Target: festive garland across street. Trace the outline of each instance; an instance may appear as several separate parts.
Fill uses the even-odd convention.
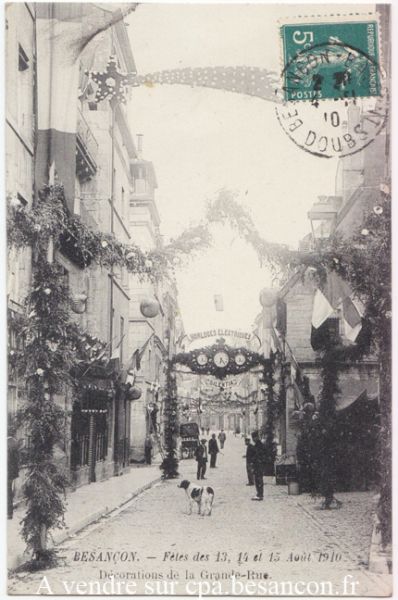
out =
[[[106,365],[109,358],[105,343],[84,332],[71,320],[69,291],[60,265],[52,259],[55,250],[63,252],[82,268],[97,265],[106,267],[123,266],[132,274],[155,281],[163,277],[171,277],[184,258],[210,245],[209,225],[213,223],[228,223],[255,248],[260,260],[285,277],[299,266],[311,266],[318,271],[321,286],[326,272],[331,269],[344,278],[365,305],[364,321],[369,327],[369,342],[348,347],[332,347],[325,341],[319,416],[314,428],[333,429],[339,374],[350,362],[360,360],[371,348],[380,364],[381,458],[381,494],[378,513],[384,542],[389,543],[391,528],[391,366],[390,360],[391,338],[391,264],[391,211],[389,190],[381,190],[357,231],[347,240],[335,236],[313,254],[300,255],[279,244],[270,244],[261,237],[248,214],[229,191],[222,191],[216,200],[208,206],[205,221],[184,232],[166,246],[145,253],[133,244],[121,244],[113,235],[89,228],[79,217],[66,212],[62,186],[44,187],[32,208],[25,207],[18,198],[10,198],[7,211],[8,244],[13,248],[32,248],[32,288],[26,300],[25,315],[13,316],[11,324],[23,341],[24,347],[10,352],[10,365],[23,378],[26,400],[19,414],[19,420],[30,432],[30,449],[23,492],[27,502],[27,511],[23,523],[23,535],[28,545],[34,550],[36,558],[47,561],[52,555],[45,542],[51,529],[62,526],[65,508],[62,497],[67,481],[53,460],[54,443],[61,437],[65,421],[65,413],[56,405],[55,396],[73,381],[73,374],[80,365]],[[165,409],[166,454],[162,466],[165,477],[174,477],[178,472],[176,449],[178,416],[177,393],[174,368],[175,361],[170,361],[168,369]],[[264,431],[270,462],[275,455],[274,430],[276,419],[282,408],[284,394],[283,385],[274,401],[274,369],[264,363],[264,381],[267,387],[267,420]],[[213,353],[210,357],[212,374],[220,378],[242,370],[235,358],[232,363],[215,365]],[[179,360],[200,372],[202,367],[196,355],[179,355]],[[325,444],[320,447],[326,458],[331,449]],[[320,492],[330,496],[331,489]],[[249,362],[254,358],[242,353]]]

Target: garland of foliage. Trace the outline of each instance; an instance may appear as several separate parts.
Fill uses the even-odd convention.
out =
[[[94,263],[109,268],[116,266],[123,266],[131,273],[154,280],[160,279],[180,264],[184,256],[190,255],[194,251],[210,246],[210,236],[204,225],[194,226],[184,232],[176,239],[171,241],[167,246],[146,252],[141,251],[139,247],[133,244],[124,244],[118,241],[114,235],[94,229],[85,224],[79,216],[69,214],[65,207],[63,187],[56,185],[44,188],[33,208],[26,208],[17,198],[12,198],[8,204],[7,217],[7,233],[9,246],[19,248],[30,246],[35,250],[42,239],[49,241],[51,237],[55,248],[65,253],[83,269]]]
[[[9,245],[16,248],[32,247],[32,289],[26,300],[25,314],[14,318],[10,324],[24,341],[24,349],[10,351],[10,363],[16,374],[23,379],[26,396],[18,415],[18,421],[29,431],[29,452],[26,457],[27,476],[22,490],[27,503],[27,511],[22,523],[22,533],[28,547],[32,549],[37,564],[50,563],[54,558],[54,551],[46,549],[50,529],[64,526],[65,503],[63,499],[68,479],[53,459],[54,443],[62,437],[66,416],[65,412],[57,405],[56,397],[68,384],[77,389],[71,373],[79,373],[79,366],[85,371],[96,364],[103,365],[110,361],[106,344],[84,332],[70,318],[70,299],[62,268],[49,255],[50,248],[63,251],[83,268],[93,263],[108,267],[123,265],[132,273],[152,279],[167,275],[182,255],[207,245],[209,241],[207,232],[200,226],[192,228],[175,241],[163,249],[145,253],[135,246],[121,244],[111,235],[92,230],[77,217],[69,215],[65,208],[63,188],[59,186],[48,186],[42,190],[32,208],[25,208],[17,198],[10,198],[7,209],[7,229]]]
[[[55,395],[61,392],[67,380],[69,370],[73,363],[73,350],[68,334],[69,319],[66,287],[60,276],[60,267],[55,264],[49,264],[46,260],[45,242],[43,240],[37,249],[37,260],[40,267],[33,270],[32,290],[27,300],[30,313],[27,321],[21,332],[25,341],[25,347],[23,355],[24,381],[29,400],[24,404],[19,416],[21,423],[29,432],[29,460],[26,465],[27,469],[27,476],[23,486],[23,494],[27,501],[27,510],[22,523],[22,534],[29,548],[34,551],[36,560],[45,561],[49,559],[49,553],[46,549],[47,532],[52,528],[64,526],[64,515],[65,507],[63,499],[67,479],[59,470],[53,459],[54,443],[61,437],[66,413],[56,405]]]
[[[183,256],[208,246],[210,242],[207,227],[209,223],[228,221],[255,249],[262,263],[266,259],[274,270],[303,264],[316,266],[321,274],[328,269],[334,269],[346,280],[365,305],[365,319],[370,323],[372,334],[372,349],[376,354],[380,364],[380,404],[382,424],[380,442],[381,470],[381,491],[379,507],[379,519],[384,543],[391,540],[391,338],[390,257],[391,253],[390,198],[388,192],[382,192],[357,233],[348,241],[336,236],[315,255],[296,256],[293,261],[290,251],[282,245],[269,243],[262,239],[248,214],[236,201],[234,195],[227,191],[222,191],[216,201],[209,204],[205,222],[188,230],[166,247],[145,253],[134,245],[121,244],[111,235],[92,230],[76,216],[70,216],[65,209],[62,186],[52,186],[44,189],[32,209],[24,208],[18,199],[11,199],[7,213],[8,240],[10,245],[19,248],[31,246],[33,250],[33,276],[34,286],[27,302],[28,328],[36,329],[36,337],[41,350],[55,348],[54,343],[65,350],[55,367],[58,374],[57,385],[64,384],[75,361],[76,349],[68,351],[65,333],[71,326],[66,302],[48,308],[40,295],[52,296],[51,283],[62,288],[62,277],[56,266],[50,265],[51,272],[43,268],[50,244],[73,255],[79,266],[85,267],[93,263],[109,267],[118,265],[126,267],[129,272],[155,280],[166,275],[181,263]],[[62,502],[51,501],[54,508],[45,519],[38,492],[43,485],[39,466],[43,460],[44,471],[51,482],[47,494],[59,500],[64,485],[50,457],[62,415],[57,411],[54,399],[56,385],[42,366],[36,366],[36,374],[32,369],[40,357],[53,364],[43,351],[33,358],[28,350],[18,362],[23,373],[29,398],[33,389],[31,412],[35,406],[41,433],[31,439],[36,445],[33,453],[37,461],[32,467],[28,480],[37,492],[28,491],[36,501],[38,510],[28,511],[29,519],[24,525],[25,538],[32,547],[42,549],[43,527],[50,528],[62,523]],[[274,457],[276,450],[273,439],[275,415],[273,396],[273,375],[268,372],[264,376],[268,387],[266,438],[270,457]],[[46,328],[49,321],[54,327],[58,337],[49,337]],[[39,443],[40,435],[49,436],[45,452]],[[44,288],[39,288],[41,273],[49,275]],[[29,411],[25,408],[23,418],[34,427]],[[177,416],[170,424],[170,441],[176,426]],[[170,442],[170,461],[173,462],[174,447]],[[350,357],[357,360],[362,356],[359,350]],[[50,406],[44,411],[45,402],[38,402],[41,395]],[[167,472],[172,473],[177,470],[171,465]],[[35,310],[36,302],[43,315]],[[346,350],[338,356],[341,361]],[[325,378],[331,377],[325,370]],[[171,406],[171,417],[175,407]]]
[[[49,559],[51,553],[46,549],[48,533],[52,528],[62,526],[65,507],[62,499],[67,481],[53,460],[54,442],[61,433],[66,414],[56,405],[55,396],[68,384],[74,384],[71,375],[82,364],[91,364],[97,360],[106,361],[106,345],[84,333],[69,317],[70,300],[61,268],[49,258],[55,250],[60,250],[81,268],[96,264],[109,268],[122,265],[131,273],[154,280],[167,276],[182,260],[184,256],[209,246],[208,223],[228,220],[246,239],[256,246],[259,255],[268,257],[275,264],[278,260],[278,246],[268,244],[261,239],[251,220],[228,192],[222,192],[217,200],[209,206],[205,223],[190,228],[166,246],[145,253],[133,244],[122,244],[113,235],[95,230],[85,224],[79,216],[69,214],[65,207],[63,186],[55,185],[43,188],[31,208],[25,206],[16,198],[11,198],[7,207],[7,230],[9,246],[17,248],[31,247],[33,253],[32,266],[33,288],[26,301],[26,315],[18,326],[20,335],[25,339],[25,350],[10,353],[10,362],[23,379],[28,400],[21,409],[19,417],[30,433],[30,459],[27,464],[27,478],[23,490],[29,506],[23,524],[23,534],[28,546],[33,549],[37,559]],[[166,457],[162,465],[165,477],[177,477],[176,437],[178,425],[176,386],[169,366],[166,412]]]
[[[329,270],[335,270],[350,286],[353,292],[364,304],[363,326],[368,335],[360,337],[359,343],[351,347],[337,347],[326,349],[323,359],[322,388],[319,409],[319,420],[326,427],[334,427],[335,419],[331,407],[335,407],[336,399],[332,400],[326,390],[326,381],[334,388],[334,394],[338,396],[338,372],[347,367],[348,361],[357,361],[370,353],[374,354],[379,364],[380,392],[380,414],[381,424],[379,440],[380,480],[380,498],[378,506],[378,516],[383,545],[391,543],[391,502],[391,461],[392,453],[391,430],[391,227],[391,200],[389,189],[383,185],[354,235],[347,240],[336,234],[322,246],[316,254],[298,255],[292,264],[310,265],[316,268],[321,277]],[[330,447],[316,444],[325,455],[320,457],[321,464],[326,464],[327,456],[333,456],[333,439]],[[322,431],[321,426],[316,425],[314,432],[315,439]],[[319,484],[326,491],[325,484]],[[337,366],[332,365],[333,360]]]
[[[173,359],[169,359],[167,365],[166,388],[166,392],[164,408],[164,420],[165,424],[164,435],[164,458],[160,466],[164,479],[169,479],[179,477],[178,469],[177,440],[179,432],[178,413],[177,385],[174,367],[175,363]]]
[[[208,223],[227,223],[239,233],[240,237],[253,247],[258,256],[261,265],[267,263],[271,268],[273,274],[285,277],[287,276],[286,269],[290,265],[292,257],[288,246],[278,243],[273,243],[269,242],[262,237],[255,225],[249,213],[237,200],[237,194],[223,188],[219,193],[217,197],[214,201],[208,203],[206,215],[206,219]]]

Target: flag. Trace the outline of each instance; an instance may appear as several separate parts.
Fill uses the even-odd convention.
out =
[[[66,205],[73,213],[75,193],[77,110],[78,106],[79,71],[81,52],[96,35],[123,18],[124,14],[134,9],[136,5],[127,4],[122,12],[116,3],[116,10],[110,4],[106,8],[96,4],[80,2],[66,2],[40,3],[35,4],[36,14],[37,89],[37,119],[38,127],[36,152],[35,181],[36,189],[40,190],[46,184],[52,184],[56,180],[63,185]]]
[[[128,371],[140,371],[142,358],[148,345],[150,341],[154,335],[154,333],[152,333],[141,347],[136,349],[131,356],[130,360],[127,367]]]
[[[218,311],[222,311],[224,310],[223,301],[223,296],[218,294],[217,293],[214,297],[215,310]]]
[[[317,289],[314,296],[312,319],[311,343],[314,350],[318,350],[324,347],[328,342],[333,334],[326,321],[334,315],[341,318],[343,322],[345,337],[352,342],[355,342],[362,327],[362,319],[363,309],[360,304],[359,300],[356,299],[347,283],[335,272],[333,271],[327,273],[327,280],[322,290]]]

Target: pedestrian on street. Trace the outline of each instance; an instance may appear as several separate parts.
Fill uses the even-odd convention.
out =
[[[209,435],[210,429],[211,428],[207,427],[206,430],[207,435]]]
[[[254,455],[254,447],[251,443],[250,438],[245,438],[246,452],[244,456],[246,460],[246,469],[248,480],[247,486],[254,486],[254,474],[253,469],[252,462]]]
[[[18,442],[13,434],[7,437],[7,463],[8,461],[7,470],[7,479],[8,487],[7,485],[8,507],[8,519],[13,519],[13,512],[14,508],[13,503],[15,492],[15,481],[19,475],[19,447]]]
[[[212,436],[208,443],[210,458],[210,468],[215,468],[216,466],[216,461],[219,450],[215,434],[212,434]]]
[[[153,447],[151,437],[148,435],[145,439],[144,447],[145,459],[146,464],[151,465],[152,457],[152,449]]]
[[[203,427],[201,427],[201,432],[203,436],[205,433],[205,428]]]
[[[253,454],[250,453],[250,464],[252,465],[254,476],[254,481],[256,488],[257,496],[251,499],[253,500],[263,501],[264,489],[263,475],[265,460],[265,446],[261,441],[259,435],[257,431],[252,433],[253,447]]]
[[[221,429],[221,431],[218,436],[218,438],[220,442],[220,448],[223,450],[226,439],[226,435],[223,429]]]
[[[204,474],[205,476],[206,470],[206,465],[208,458],[207,446],[206,445],[207,439],[203,438],[200,443],[197,447],[195,451],[195,458],[198,464],[197,467],[197,480],[205,479]]]

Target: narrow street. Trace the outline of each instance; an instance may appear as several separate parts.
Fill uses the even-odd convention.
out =
[[[276,589],[267,591],[257,587],[261,582],[269,587],[274,582],[317,582],[320,596],[319,582],[329,582],[334,595],[386,595],[386,576],[381,577],[367,573],[361,565],[355,522],[347,516],[347,527],[334,527],[330,522],[322,526],[323,512],[310,507],[305,510],[299,504],[304,497],[287,496],[287,488],[273,485],[271,478],[266,478],[264,502],[251,502],[255,488],[245,486],[246,480],[243,439],[229,434],[222,455],[218,456],[217,469],[208,469],[206,483],[215,489],[215,499],[212,517],[188,515],[185,492],[177,487],[179,480],[168,480],[143,493],[123,509],[90,526],[62,545],[59,552],[60,564],[57,568],[32,574],[20,573],[11,577],[9,584],[9,594],[64,593],[77,594],[77,585],[86,586],[91,582],[110,585],[114,574],[114,583],[135,582],[136,586],[128,592],[122,587],[115,591],[121,595],[172,593],[182,595],[200,595],[243,594],[249,590],[249,595],[275,595]],[[180,462],[180,477],[195,482],[196,464],[192,459]],[[345,502],[335,516],[342,522],[350,504]],[[98,589],[84,587],[84,593],[98,593]],[[255,586],[243,589],[239,584]],[[173,580],[175,586],[164,588]],[[111,593],[105,587],[101,593]],[[171,570],[175,575],[168,581]],[[350,582],[357,582],[353,589]]]

